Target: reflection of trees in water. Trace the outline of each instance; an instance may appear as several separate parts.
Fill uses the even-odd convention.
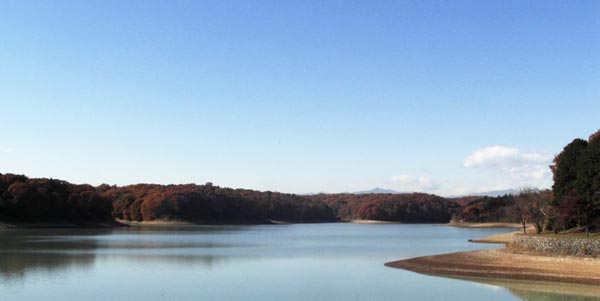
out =
[[[126,255],[122,254],[116,255],[98,255],[93,253],[83,254],[53,253],[22,252],[20,253],[0,253],[0,281],[19,280],[24,278],[30,273],[38,273],[59,274],[63,272],[74,268],[81,269],[87,269],[93,267],[96,260],[105,257],[115,257],[136,263],[170,265],[176,265],[182,267],[196,268],[199,267],[209,269],[221,264],[231,261],[231,258],[226,256],[200,256],[160,255]]]
[[[82,268],[88,268],[93,264],[95,255],[88,253],[72,255],[57,252],[65,249],[65,244],[61,243],[57,240],[50,240],[44,241],[44,237],[49,238],[48,234],[59,235],[68,234],[67,230],[47,230],[42,229],[36,230],[15,229],[15,230],[0,231],[0,279],[5,280],[15,280],[24,278],[29,273],[56,273],[73,267]],[[77,244],[79,248],[94,249],[94,244],[88,240],[86,243],[81,243]]]
[[[451,277],[489,285],[504,287],[515,296],[525,301],[595,301],[600,299],[600,287],[596,286],[576,284],[535,281],[501,279],[474,277]]]
[[[525,301],[597,301],[599,297],[585,296],[576,296],[565,294],[545,292],[529,291],[517,289],[511,289],[507,289],[514,295],[520,298]]]
[[[83,268],[88,268],[93,264],[95,256],[90,254],[82,255],[69,256],[62,254],[33,253],[24,252],[20,253],[0,253],[0,280],[15,280],[24,278],[29,273],[45,272],[50,273],[59,273],[72,267]]]
[[[60,274],[70,269],[87,269],[92,268],[97,259],[121,260],[126,264],[149,264],[174,265],[184,267],[210,269],[217,265],[229,262],[235,257],[237,261],[251,258],[235,254],[229,255],[206,253],[206,250],[223,249],[249,246],[201,241],[166,241],[159,238],[147,239],[143,234],[169,234],[166,232],[176,232],[181,235],[181,229],[169,228],[147,231],[133,226],[131,229],[119,229],[119,234],[134,234],[136,239],[128,240],[120,240],[102,239],[102,235],[116,234],[110,229],[60,229],[20,230],[0,231],[0,281],[19,280],[32,273]],[[230,228],[222,228],[215,227],[209,230],[218,231],[238,231]],[[198,229],[190,230],[198,234]]]
[[[125,259],[134,263],[170,265],[193,268],[197,268],[197,267],[209,269],[219,265],[229,263],[234,259],[230,256],[200,255],[117,255],[121,258]],[[251,257],[242,257],[236,256],[234,260],[248,260],[253,258]]]

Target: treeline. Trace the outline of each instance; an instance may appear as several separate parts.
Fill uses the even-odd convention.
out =
[[[163,185],[140,184],[109,189],[106,193],[113,202],[112,216],[118,219],[135,221],[176,220],[207,224],[248,223],[266,223],[274,221],[300,222],[331,222],[336,220],[332,210],[325,204],[321,202],[315,202],[298,195],[273,192],[261,192],[252,190],[223,188],[211,184],[203,185],[188,184],[184,185]]]
[[[336,218],[342,221],[359,220],[371,220],[388,221],[412,223],[445,223],[451,220],[452,214],[458,210],[460,206],[455,202],[436,195],[421,193],[413,193],[411,194],[321,194],[310,196],[312,200],[325,203],[332,208],[335,213]]]
[[[31,179],[22,175],[0,174],[0,221],[11,223],[28,224],[71,224],[75,225],[96,224],[115,224],[116,220],[145,221],[165,220],[207,224],[247,223],[251,224],[268,223],[275,221],[300,222],[332,222],[337,220],[331,208],[325,204],[296,195],[272,192],[262,192],[250,190],[223,188],[211,184],[203,185],[164,185],[142,184],[121,187],[105,185],[96,186],[71,184],[64,181],[52,179]]]
[[[110,199],[95,187],[88,185],[75,185],[64,181],[52,179],[30,179],[22,175],[0,174],[0,221],[19,223],[50,223],[63,222],[79,224],[96,223],[113,223],[112,212],[112,203]]]
[[[532,220],[535,210],[530,208],[535,197],[512,196],[492,197],[469,197],[457,199],[448,199],[434,195],[421,193],[403,194],[322,194],[306,196],[290,194],[218,187],[212,184],[198,185],[194,184],[178,185],[139,184],[120,187],[103,184],[97,187],[71,184],[62,180],[29,178],[22,175],[0,174],[0,222],[31,224],[71,224],[75,225],[116,224],[116,220],[136,221],[183,221],[201,224],[257,224],[281,221],[298,223],[313,222],[329,222],[359,220],[375,220],[414,223],[446,223],[453,217],[464,221],[479,222],[501,221],[520,222]],[[542,199],[547,199],[548,192],[542,192]]]
[[[558,230],[560,226],[558,223],[556,210],[550,205],[553,195],[551,190],[524,189],[517,195],[506,195],[494,197],[485,196],[474,199],[463,205],[454,219],[464,222],[499,222],[522,223],[525,232],[526,224],[533,224],[539,234],[546,229],[551,230]]]
[[[504,196],[491,197],[485,196],[469,201],[471,202],[466,203],[457,216],[459,220],[467,222],[521,222],[521,219],[518,213],[517,205],[518,201],[516,196],[512,195],[502,195]]]
[[[461,207],[457,202],[433,195],[420,193],[408,194],[322,194],[310,196],[219,187],[208,183],[204,185],[189,184],[185,185],[166,185],[142,184],[120,187],[103,184],[97,187],[71,184],[62,180],[29,178],[22,175],[0,174],[0,222],[26,224],[71,224],[75,225],[114,224],[119,220],[134,221],[183,221],[201,224],[257,224],[281,221],[298,223],[315,222],[331,222],[367,219],[413,223],[420,222],[448,222],[453,214]]]

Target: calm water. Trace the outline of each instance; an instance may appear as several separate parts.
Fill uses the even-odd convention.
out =
[[[469,281],[430,276],[384,267],[385,262],[404,258],[465,250],[496,248],[498,245],[470,244],[466,239],[509,231],[505,229],[467,229],[429,225],[409,225],[311,224],[305,225],[152,227],[137,227],[101,230],[0,230],[0,300],[199,300],[428,300],[595,300],[594,293],[574,286],[558,286],[539,283],[525,283],[495,282],[487,280]]]

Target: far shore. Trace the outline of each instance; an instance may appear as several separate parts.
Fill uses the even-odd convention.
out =
[[[510,243],[513,237],[513,235],[518,234],[522,234],[522,230],[519,231],[511,232],[491,235],[481,238],[470,239],[469,242],[478,243],[504,244],[506,244]],[[535,229],[533,225],[528,225],[526,229],[528,233],[532,233],[536,230]]]
[[[376,220],[352,220],[349,222],[357,224],[400,224],[401,222],[388,221]]]
[[[124,227],[128,225],[118,222],[89,223],[33,223],[14,223],[0,222],[0,229],[37,229],[50,228],[48,229],[57,228],[101,228]]]
[[[207,226],[218,225],[222,226],[233,225],[237,226],[240,225],[279,225],[298,224],[298,223],[289,221],[279,220],[274,220],[270,219],[260,223],[197,223],[185,221],[175,220],[164,220],[142,221],[116,220],[120,223],[130,226],[203,226],[201,225]],[[311,224],[309,223],[299,223],[301,224]]]
[[[157,225],[213,225],[211,224],[200,224],[192,223],[184,221],[170,220],[141,221],[118,220],[119,223],[121,223],[132,226]],[[346,221],[328,222],[331,223],[346,223],[348,222],[358,224],[401,224],[401,222],[388,221],[374,220],[349,220],[351,221]],[[285,225],[290,224],[297,224],[299,223],[289,221],[281,220],[273,220],[269,219],[265,224]],[[262,225],[260,224],[250,224],[253,225]],[[237,225],[236,223],[231,225]],[[308,224],[306,223],[300,223],[303,224]]]
[[[184,221],[170,220],[139,221],[117,220],[120,223],[131,226],[173,226],[196,225],[214,225],[212,224],[198,224]],[[387,221],[375,220],[353,220],[349,221],[344,221],[357,224],[400,224],[400,222]],[[279,225],[296,224],[295,222],[280,220],[270,220],[263,224],[269,225],[267,224]],[[333,222],[336,223],[345,223],[343,221]],[[248,224],[251,225],[262,225],[260,224]],[[237,224],[231,224],[234,225],[239,225]]]
[[[510,233],[506,233],[491,235],[486,237],[473,239],[470,239],[469,242],[478,243],[502,244],[506,244],[510,242],[514,234],[518,233],[520,232],[508,232]]]
[[[518,223],[496,222],[477,223],[469,222],[451,222],[447,224],[444,224],[444,226],[460,227],[469,228],[522,228],[522,225]]]
[[[313,222],[299,222],[280,220],[274,220],[270,219],[260,223],[213,223],[191,222],[179,220],[164,220],[138,221],[117,219],[113,222],[99,223],[21,223],[9,223],[0,221],[0,229],[38,228],[99,228],[122,227],[161,226],[178,226],[219,225],[277,225],[300,224],[309,224]],[[420,223],[406,223],[393,221],[373,220],[363,220],[357,219],[355,220],[346,220],[332,221],[314,222],[315,223],[343,223],[366,224],[422,224]],[[487,227],[482,224],[481,227]],[[441,224],[445,225],[449,224]]]
[[[196,223],[178,220],[164,220],[142,221],[137,221],[117,219],[115,222],[97,223],[62,223],[58,222],[54,223],[14,223],[0,222],[0,229],[31,228],[95,228],[112,227],[135,226],[175,226],[198,225],[217,225],[213,223]],[[473,228],[520,228],[521,224],[501,223],[449,223],[440,225],[445,226],[462,227]],[[340,223],[369,224],[404,224],[403,222],[376,220],[368,220],[354,219],[356,220],[337,221],[332,223]],[[263,223],[248,223],[248,225],[273,224],[294,224],[295,222],[280,220],[268,220]],[[486,242],[482,241],[474,240],[474,242]],[[239,224],[231,224],[234,225],[241,225]]]
[[[0,229],[38,228],[99,228],[122,227],[126,227],[130,226],[134,227],[147,226],[186,226],[209,225],[277,225],[300,224],[310,224],[282,220],[267,220],[261,223],[199,223],[177,220],[164,220],[142,221],[136,221],[118,219],[111,223],[12,223],[0,222]],[[366,224],[404,224],[401,222],[374,220],[342,220],[340,221],[332,221],[314,222],[317,223],[343,223]]]
[[[172,226],[195,225],[192,223],[183,221],[167,220],[142,221],[134,221],[117,219],[117,222],[130,226],[148,226],[152,225],[157,226]]]
[[[587,258],[568,256],[551,256],[532,253],[518,252],[504,248],[492,250],[470,251],[427,256],[401,260],[385,263],[389,267],[398,268],[420,273],[434,275],[450,277],[479,277],[489,279],[507,279],[574,283],[588,285],[600,285],[600,258]],[[468,241],[479,243],[491,243],[508,244],[518,231],[488,236]],[[534,230],[529,227],[528,232]]]

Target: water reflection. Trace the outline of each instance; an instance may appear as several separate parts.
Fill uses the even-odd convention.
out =
[[[180,265],[189,267],[198,266],[209,269],[219,263],[229,262],[231,256],[215,254],[201,254],[210,252],[201,250],[232,248],[249,248],[259,246],[256,244],[232,243],[197,240],[188,240],[177,238],[182,235],[193,235],[198,236],[203,234],[214,235],[221,233],[245,231],[242,226],[221,227],[217,226],[196,227],[186,226],[171,227],[137,227],[110,229],[15,229],[0,231],[0,281],[17,281],[26,277],[28,273],[60,274],[72,269],[84,269],[92,267],[98,259],[117,258],[135,263],[144,264],[166,263],[172,265]]]
[[[95,258],[93,254],[73,256],[67,256],[59,254],[29,253],[16,253],[2,252],[0,255],[0,280],[5,281],[16,281],[26,277],[28,273],[44,271],[44,272],[59,273],[63,270],[75,267],[82,268],[93,265]]]
[[[374,225],[325,224],[321,225],[133,227],[110,229],[80,229],[0,230],[0,294],[3,300],[53,299],[70,300],[161,300],[160,294],[178,299],[218,299],[239,300],[278,300],[284,296],[289,300],[391,300],[403,295],[406,300],[480,300],[481,292],[492,291],[491,300],[596,300],[600,293],[600,288],[572,285],[560,285],[546,283],[469,278],[469,282],[429,276],[383,267],[384,262],[404,258],[473,249],[492,248],[496,246],[469,244],[467,239],[511,230],[487,229],[461,229],[428,225]],[[77,297],[69,295],[74,287],[88,293]],[[128,287],[123,289],[122,283],[126,280]],[[445,296],[452,292],[450,299]]]
[[[600,287],[597,286],[561,283],[538,281],[530,281],[503,279],[498,279],[475,277],[451,277],[457,279],[461,279],[478,283],[488,286],[492,289],[504,288],[523,300],[532,301],[532,300],[539,301],[586,301],[599,300],[600,296]]]

